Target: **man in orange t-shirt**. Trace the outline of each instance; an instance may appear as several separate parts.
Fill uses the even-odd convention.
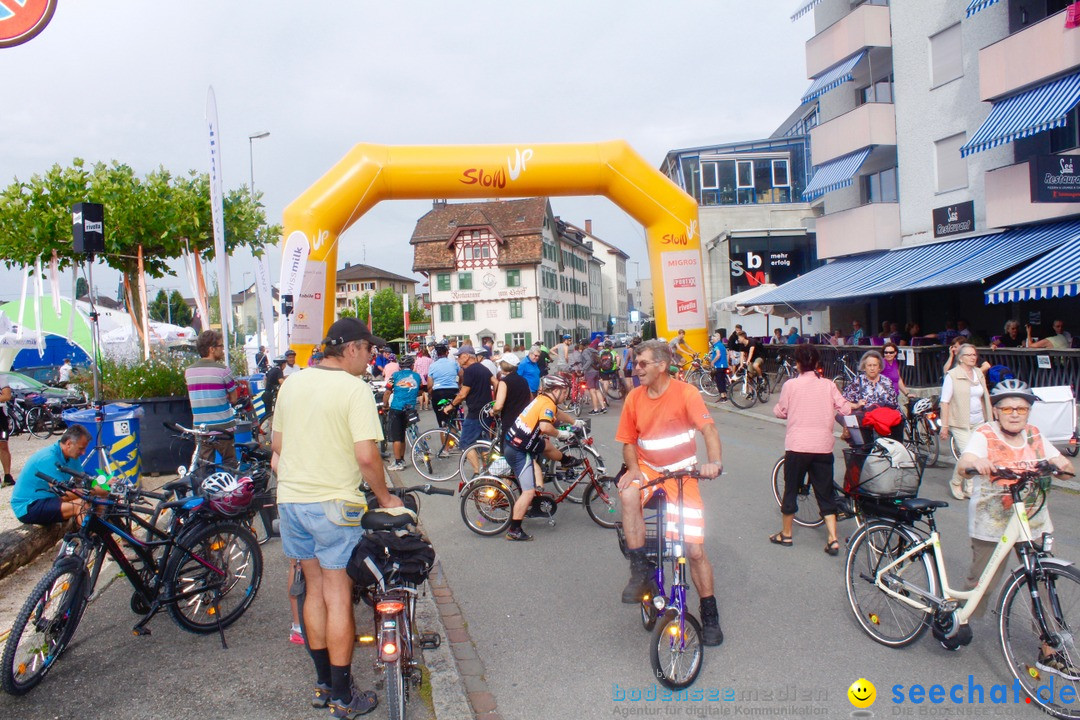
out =
[[[677,503],[678,483],[674,480],[642,490],[641,485],[667,472],[692,469],[697,465],[696,431],[702,433],[709,461],[698,468],[698,474],[711,479],[722,471],[722,447],[715,423],[696,389],[671,377],[667,371],[673,361],[669,347],[661,341],[649,341],[638,346],[635,357],[634,372],[642,384],[626,397],[615,439],[623,444],[623,458],[627,469],[619,481],[623,525],[631,568],[631,577],[622,595],[623,603],[636,603],[648,589],[652,568],[645,551],[645,532],[642,508],[657,489],[662,487],[668,499],[667,522],[670,534],[676,534],[679,515]],[[719,645],[723,640],[713,588],[713,570],[704,550],[704,506],[696,480],[687,480],[683,487],[683,510],[684,536],[691,577],[701,601],[702,641],[704,645]]]

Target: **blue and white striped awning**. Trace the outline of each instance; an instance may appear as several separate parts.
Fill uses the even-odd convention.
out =
[[[806,304],[975,283],[1080,238],[1080,220],[1018,228],[1001,233],[841,258],[749,301],[747,305],[770,304]],[[1072,273],[1073,283],[1080,283],[1080,258],[1074,261]],[[1046,258],[1058,256],[1063,252],[1059,250]]]
[[[791,17],[791,21],[794,22],[812,10],[815,6],[821,2],[821,0],[809,0],[808,2],[804,2]]]
[[[862,51],[827,70],[815,78],[802,98],[800,103],[806,103],[847,82],[852,80],[852,72],[854,68],[866,55],[866,51]]]
[[[834,190],[851,185],[853,176],[857,173],[870,153],[871,148],[865,148],[824,163],[817,167],[811,180],[803,191],[803,199],[809,201]]]
[[[966,16],[970,17],[976,13],[998,2],[998,0],[970,0],[966,12]]]
[[[1038,260],[985,292],[985,296],[987,304],[1054,298],[1072,297],[1080,295],[1080,238],[1077,238]]]
[[[993,103],[989,116],[968,142],[959,151],[964,156],[1065,125],[1067,115],[1080,101],[1080,73],[1076,73]]]

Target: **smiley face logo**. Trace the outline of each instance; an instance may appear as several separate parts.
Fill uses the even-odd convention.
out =
[[[853,706],[860,709],[864,709],[870,707],[876,699],[876,689],[874,685],[864,678],[860,678],[851,685],[848,690],[848,696],[849,700]]]

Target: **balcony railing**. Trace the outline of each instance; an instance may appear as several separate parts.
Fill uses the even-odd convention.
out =
[[[888,6],[868,5],[864,4],[806,42],[806,65],[808,77],[815,77],[862,49],[869,47],[891,47],[890,10]]]
[[[897,203],[871,203],[854,208],[822,216],[816,220],[818,257],[824,259],[859,253],[898,247],[901,243],[899,207]]]
[[[979,50],[979,71],[980,97],[985,101],[1007,95],[1027,86],[1037,84],[1080,66],[1080,43],[1076,38],[1075,31],[1065,27],[1064,10]]]
[[[866,103],[848,112],[824,122],[812,129],[810,134],[814,163],[818,165],[866,147],[883,145],[890,146],[897,145],[894,106],[890,103]]]
[[[1024,162],[985,172],[986,224],[990,228],[1007,227],[1076,215],[1080,203],[1034,203],[1031,199],[1030,162]]]

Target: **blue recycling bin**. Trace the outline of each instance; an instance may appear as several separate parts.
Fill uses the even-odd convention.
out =
[[[143,416],[143,408],[127,403],[113,403],[103,406],[104,421],[101,428],[101,444],[105,449],[118,476],[125,478],[130,484],[139,485],[141,474],[139,447],[140,421]],[[78,424],[89,431],[91,439],[86,451],[80,459],[86,472],[93,474],[101,468],[99,454],[95,452],[97,437],[96,411],[92,408],[66,410],[61,415],[67,425]]]

